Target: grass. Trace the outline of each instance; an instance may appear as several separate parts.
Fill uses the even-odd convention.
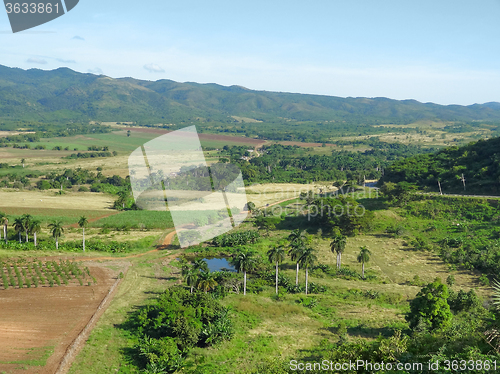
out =
[[[49,346],[45,347],[39,347],[26,349],[22,349],[18,348],[18,350],[26,351],[25,355],[28,357],[24,360],[12,361],[0,361],[0,364],[15,364],[22,365],[22,368],[27,369],[34,366],[45,366],[48,359],[54,352],[54,346]]]
[[[90,220],[102,217],[106,214],[106,212],[95,210],[66,209],[50,208],[38,208],[16,207],[0,207],[0,211],[4,212],[9,216],[20,216],[28,213],[36,219],[40,220],[43,224],[49,223],[55,220],[59,220],[63,222],[64,225],[68,225],[77,223],[80,217],[83,216]],[[107,214],[116,214],[116,211],[111,211]]]
[[[135,339],[127,330],[119,327],[124,323],[135,306],[147,303],[148,298],[154,297],[167,286],[175,283],[176,278],[169,273],[173,270],[167,266],[168,271],[164,272],[162,264],[165,260],[165,252],[148,254],[140,258],[129,260],[134,264],[126,274],[121,285],[111,304],[97,323],[83,349],[76,358],[69,371],[70,374],[87,374],[115,373],[135,373],[139,372],[130,361],[127,355],[136,343]]]

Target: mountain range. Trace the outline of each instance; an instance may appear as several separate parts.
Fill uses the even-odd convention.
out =
[[[132,78],[111,78],[106,76],[77,72],[67,68],[60,68],[49,71],[34,69],[25,70],[0,65],[0,119],[23,120],[43,122],[52,121],[129,121],[157,123],[169,123],[205,121],[232,122],[233,116],[249,118],[265,122],[288,121],[358,121],[369,120],[408,123],[420,120],[463,121],[500,121],[500,103],[494,102],[466,106],[423,103],[413,100],[396,100],[385,98],[346,98],[330,96],[250,90],[240,86],[224,86],[216,84],[181,83],[166,79],[155,81],[140,80]]]

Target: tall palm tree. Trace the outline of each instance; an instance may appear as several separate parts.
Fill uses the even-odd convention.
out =
[[[269,261],[276,264],[276,294],[278,294],[278,267],[279,263],[283,262],[285,258],[285,251],[283,247],[278,245],[270,249],[267,253]]]
[[[24,229],[26,238],[26,242],[29,242],[28,235],[28,234],[33,218],[30,214],[25,214],[21,217],[24,223]]]
[[[40,232],[41,228],[41,222],[38,220],[32,220],[30,224],[29,231],[34,237],[34,242],[35,248],[37,245],[37,233]]]
[[[292,261],[296,261],[296,285],[298,285],[298,278],[299,270],[300,258],[306,248],[305,245],[295,245],[290,248],[289,252],[290,258],[291,256]]]
[[[213,288],[218,284],[211,273],[207,272],[202,272],[197,274],[199,274],[198,288],[203,290],[206,293]]]
[[[193,268],[189,268],[185,270],[183,270],[182,274],[184,277],[187,284],[191,289],[191,293],[193,292],[193,288],[196,286],[198,278],[200,272],[197,269]]]
[[[371,253],[366,246],[362,246],[364,247],[360,247],[360,251],[357,257],[357,261],[360,263],[362,263],[362,276],[364,280],[365,278],[364,272],[365,264],[365,263],[369,262]]]
[[[85,216],[81,216],[79,219],[78,223],[79,227],[81,227],[83,231],[83,251],[85,251],[85,227],[86,227],[88,223],[88,219]]]
[[[241,251],[231,260],[231,264],[236,268],[238,272],[244,272],[244,295],[246,295],[246,288],[247,272],[255,269],[256,261],[252,252],[246,251]]]
[[[336,234],[333,238],[332,242],[330,244],[330,248],[333,254],[335,251],[337,255],[337,269],[341,269],[341,256],[345,249],[347,241],[346,237],[340,233],[336,233]]]
[[[299,263],[299,259],[306,245],[312,240],[305,230],[295,229],[290,234],[287,239],[290,243],[290,247],[289,254],[292,260],[296,262],[296,285],[298,285]]]
[[[300,257],[299,261],[301,265],[301,266],[305,267],[306,275],[306,279],[305,277],[306,282],[306,286],[305,290],[306,296],[308,293],[308,268],[313,266],[314,264],[317,260],[314,249],[310,247],[306,247]]]
[[[22,217],[16,217],[14,221],[13,226],[16,232],[18,233],[19,237],[19,243],[21,243],[21,232],[24,231],[24,221]]]
[[[56,242],[56,250],[58,250],[58,239],[64,232],[63,226],[61,221],[55,221],[48,225],[48,226],[51,231],[53,237],[55,238]]]
[[[4,226],[4,220],[7,219],[7,215],[5,213],[1,212],[0,213],[0,225],[3,226]],[[4,233],[5,239],[6,237],[5,226],[4,228]],[[0,240],[1,238],[1,231],[0,233]]]

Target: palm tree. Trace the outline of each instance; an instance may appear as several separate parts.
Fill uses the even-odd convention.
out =
[[[0,213],[0,225],[4,226],[4,233],[5,239],[7,239],[6,234],[4,223],[4,219],[5,220],[7,219],[7,215],[5,213],[1,212]],[[0,233],[0,240],[1,238],[1,231]]]
[[[28,242],[29,241],[28,236],[29,229],[31,225],[33,218],[30,214],[25,214],[21,217],[24,223],[24,229],[26,238],[26,242]]]
[[[362,275],[363,279],[365,279],[364,270],[365,263],[369,262],[371,253],[366,246],[362,246],[364,247],[360,247],[360,252],[357,257],[357,261],[360,263],[362,263]]]
[[[202,272],[200,273],[199,274],[200,279],[198,282],[198,288],[203,290],[206,293],[213,288],[218,284],[211,273],[207,272]]]
[[[276,264],[276,294],[278,294],[278,267],[279,263],[283,262],[285,258],[285,251],[283,247],[281,246],[274,246],[274,247],[270,249],[267,253],[269,261]]]
[[[56,250],[58,250],[58,239],[64,232],[63,226],[61,221],[55,221],[48,225],[48,226],[50,229],[53,237],[55,238],[56,242]]]
[[[246,289],[247,271],[251,271],[255,268],[256,264],[255,258],[253,253],[248,251],[241,251],[231,260],[231,264],[236,268],[238,272],[244,272],[244,295],[246,295]]]
[[[34,242],[35,248],[37,245],[37,233],[40,232],[41,228],[41,222],[38,220],[32,220],[30,224],[29,231],[30,233],[34,235]]]
[[[312,240],[305,230],[295,229],[290,234],[287,239],[290,243],[290,247],[289,254],[292,260],[296,262],[296,285],[298,285],[299,263],[299,259],[306,245]]]
[[[309,243],[310,239],[307,234],[306,230],[294,229],[290,234],[287,239],[290,243],[291,246]]]
[[[207,263],[202,259],[200,258],[194,261],[193,264],[194,269],[195,269],[202,272],[207,272],[209,271]]]
[[[187,284],[191,289],[191,294],[193,291],[193,289],[196,285],[198,278],[199,272],[197,269],[193,268],[190,268],[183,270],[182,274],[184,277]]]
[[[85,228],[88,223],[88,219],[85,216],[81,216],[78,222],[79,227],[81,227],[83,231],[83,251],[85,251]]]
[[[318,260],[317,259],[316,255],[314,254],[315,250],[310,247],[306,247],[308,248],[305,248],[299,260],[301,266],[305,267],[306,273],[306,286],[305,290],[306,296],[308,293],[308,268],[314,265],[314,262]]]
[[[21,243],[21,232],[24,231],[24,221],[22,217],[17,217],[14,221],[13,227],[18,234],[19,236],[19,243]]]
[[[4,234],[5,243],[7,244],[8,239],[7,234],[7,229],[8,223],[9,221],[7,216],[2,214],[2,216],[0,220],[0,223],[3,224],[3,228]]]
[[[345,249],[347,241],[347,238],[343,235],[341,233],[337,233],[333,238],[332,242],[330,244],[330,248],[333,254],[335,251],[337,254],[337,269],[341,269],[341,256]]]
[[[297,262],[296,263],[296,285],[298,285],[298,281],[299,267],[300,262],[299,260],[305,249],[305,245],[301,245],[299,246],[292,246],[289,251],[289,254],[292,260]]]

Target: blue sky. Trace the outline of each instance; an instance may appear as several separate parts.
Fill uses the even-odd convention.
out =
[[[466,105],[500,100],[500,0],[464,1],[349,0],[269,1],[208,0],[156,1],[80,0],[79,4],[69,13],[47,24],[12,35],[6,12],[0,12],[0,64],[12,67],[50,69],[65,66],[77,71],[100,73],[113,77],[129,76],[151,80],[166,79],[235,85],[261,90],[320,94],[347,97],[387,97],[397,99],[414,99],[424,102]]]

